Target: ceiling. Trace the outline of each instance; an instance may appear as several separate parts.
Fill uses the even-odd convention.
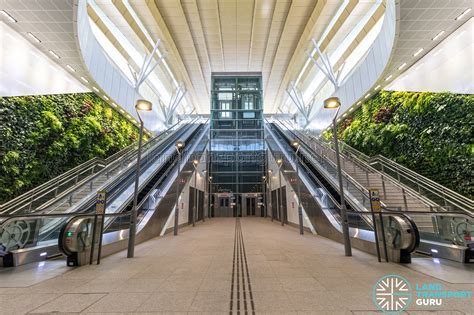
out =
[[[308,64],[306,55],[312,38],[322,41],[321,47],[330,54],[340,46],[363,17],[370,13],[370,17],[356,37],[352,39],[335,66],[341,65],[383,15],[383,6],[376,0],[172,0],[95,0],[97,6],[132,45],[142,54],[148,51],[150,46],[147,36],[153,40],[161,39],[163,50],[167,52],[166,60],[176,80],[184,83],[188,92],[186,96],[188,102],[194,104],[200,113],[207,113],[209,109],[210,77],[212,72],[240,71],[247,72],[263,72],[265,112],[275,112],[284,100],[288,84],[300,77],[299,88],[306,89],[318,71],[312,63]],[[393,76],[387,83],[394,79],[466,21],[472,12],[460,21],[454,19],[473,3],[469,0],[400,0],[400,34],[388,71]],[[46,53],[51,49],[59,55],[60,59],[51,58],[63,66],[69,65],[77,71],[73,73],[77,78],[90,78],[83,66],[74,37],[73,0],[0,0],[0,7],[10,13],[18,22],[10,25],[31,40],[25,32],[33,32],[42,42],[34,44]],[[121,45],[120,38],[96,17],[92,16],[99,27],[116,47],[130,60],[127,50]],[[165,81],[163,85],[172,91],[173,85],[170,77],[161,66],[156,72],[158,77]],[[435,41],[431,39],[443,29],[444,34]],[[413,56],[417,47],[424,48],[420,54]],[[137,19],[130,12],[124,4],[129,4]],[[398,70],[399,65],[407,63],[404,69]],[[377,5],[377,10],[371,11]]]

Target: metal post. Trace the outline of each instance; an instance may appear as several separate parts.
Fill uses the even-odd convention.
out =
[[[300,147],[299,144],[295,151],[295,158],[296,172],[296,176],[298,183],[297,182],[298,196],[298,207],[299,227],[299,231],[302,236],[304,234],[303,223],[303,219],[301,201],[301,193],[300,182],[299,173],[298,156],[298,152]]]
[[[280,165],[279,174],[279,192],[278,196],[279,202],[279,212],[281,224],[283,227],[284,223],[283,212],[282,195],[281,175],[281,167]]]
[[[174,230],[174,234],[175,236],[178,235],[179,214],[179,198],[180,192],[179,188],[180,180],[180,165],[181,157],[181,153],[178,148],[177,150],[178,154],[178,158],[177,165],[178,165],[177,172],[176,191],[176,196],[175,215]]]
[[[342,226],[344,242],[345,254],[347,256],[352,256],[351,250],[351,246],[349,232],[348,221],[346,209],[345,199],[343,187],[342,174],[340,163],[339,149],[337,135],[337,124],[336,126],[337,115],[339,111],[340,106],[337,110],[335,115],[333,119],[333,135],[335,148],[336,158],[336,162],[338,173],[339,186],[341,210]]]
[[[198,171],[196,165],[195,168],[194,185],[194,196],[193,213],[193,227],[195,227],[197,211],[197,195],[198,191],[197,186],[197,173]]]
[[[134,256],[135,237],[136,231],[137,209],[139,184],[140,166],[141,155],[143,132],[144,124],[139,113],[137,112],[140,123],[139,144],[138,148],[136,169],[134,191],[133,207],[132,208],[130,220],[129,237],[127,256],[127,258],[133,258]]]
[[[272,180],[272,176],[270,171],[269,174],[269,183],[268,181],[269,189],[269,195],[271,210],[271,221],[273,221],[274,217],[273,213],[273,209],[272,194],[272,185],[271,187]]]

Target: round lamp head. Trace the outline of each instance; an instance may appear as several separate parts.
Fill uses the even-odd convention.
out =
[[[137,101],[135,106],[136,110],[143,111],[151,111],[152,109],[152,103],[149,101],[142,99],[137,100]]]
[[[281,165],[283,162],[283,160],[281,159],[277,159],[276,163],[279,165]]]
[[[212,176],[209,176],[209,180],[212,180]]]
[[[182,147],[183,149],[185,145],[184,141],[179,140],[177,141],[176,141],[175,145],[178,150],[182,149]]]
[[[325,100],[324,101],[324,108],[329,109],[335,109],[340,107],[341,105],[341,103],[338,97],[331,97]]]
[[[196,165],[200,164],[199,163],[199,161],[197,160],[193,160],[193,164]]]
[[[298,147],[299,145],[299,141],[297,140],[293,140],[292,143],[293,148],[294,147]]]
[[[266,176],[262,176],[262,179],[265,180],[266,178]]]

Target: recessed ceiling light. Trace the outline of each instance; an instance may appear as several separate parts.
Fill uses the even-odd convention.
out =
[[[92,87],[93,90],[97,92],[99,92],[99,89],[95,87]]]
[[[365,99],[369,98],[371,94],[369,92],[365,97]]]
[[[34,40],[35,42],[40,43],[41,43],[41,40],[36,37],[35,35],[30,32],[27,32],[28,36]]]
[[[389,80],[394,76],[390,75],[384,80],[387,81]]]
[[[126,112],[122,109],[120,109],[121,114],[122,113],[124,113]]]
[[[359,105],[363,102],[361,101],[360,101],[356,104]]]
[[[398,70],[400,70],[404,68],[404,67],[408,64],[404,63],[398,67]]]
[[[349,110],[349,112],[352,112],[354,109],[352,106]]]
[[[445,33],[444,29],[443,31],[439,32],[439,33],[431,39],[434,41],[436,40]]]
[[[17,23],[17,20],[15,19],[8,13],[4,10],[0,10],[0,14],[1,14],[11,22],[13,23]]]
[[[472,8],[469,8],[467,9],[461,14],[457,17],[454,19],[457,20],[462,19],[464,16],[472,10]]]
[[[89,82],[86,78],[82,77],[81,76],[81,80],[85,82],[85,83],[89,83]]]
[[[374,89],[374,90],[378,90],[381,86],[382,85],[377,85]]]
[[[413,55],[414,56],[416,56],[420,54],[424,49],[422,48],[418,49]]]
[[[60,56],[56,54],[53,50],[49,50],[49,53],[57,59],[60,59]]]
[[[76,72],[76,71],[73,67],[68,64],[68,65],[65,66],[70,70],[74,72]]]
[[[119,106],[115,103],[113,102],[112,102],[112,105],[115,107]]]
[[[105,95],[103,95],[103,98],[107,101],[110,99]]]

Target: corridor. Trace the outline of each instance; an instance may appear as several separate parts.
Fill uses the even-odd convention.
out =
[[[372,287],[379,278],[388,274],[395,274],[405,277],[411,284],[437,282],[443,283],[446,290],[473,289],[473,284],[450,284],[417,272],[399,264],[378,263],[375,257],[355,250],[352,258],[344,257],[342,245],[327,239],[307,233],[303,237],[298,234],[297,229],[261,218],[214,218],[196,226],[183,228],[177,238],[171,234],[140,244],[136,249],[136,257],[128,260],[123,252],[104,258],[101,265],[93,265],[72,269],[57,277],[26,288],[0,289],[0,305],[14,312],[46,313],[51,312],[119,313],[141,312],[158,313],[162,312],[197,313],[270,313],[365,314],[376,311],[372,300]],[[472,312],[472,303],[465,300],[447,300],[441,308],[459,314]],[[409,313],[414,314],[417,307],[413,302]]]

